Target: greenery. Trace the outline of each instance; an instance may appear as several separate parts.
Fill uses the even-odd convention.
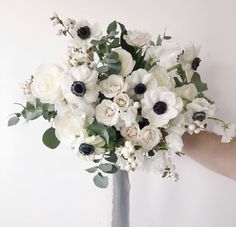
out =
[[[55,128],[52,127],[48,129],[44,132],[42,139],[42,140],[44,144],[45,145],[49,148],[54,149],[60,144],[60,142],[57,138],[55,134]]]

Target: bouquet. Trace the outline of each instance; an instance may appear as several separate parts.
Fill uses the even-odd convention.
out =
[[[182,156],[183,143],[182,138],[184,133],[198,133],[206,129],[209,120],[213,120],[218,134],[222,135],[222,142],[229,142],[234,135],[234,125],[229,124],[216,117],[216,105],[203,93],[208,89],[197,71],[201,61],[199,54],[199,47],[192,45],[182,49],[166,32],[162,35],[158,35],[156,41],[151,40],[151,34],[135,30],[127,30],[122,23],[115,21],[109,24],[104,35],[98,24],[91,24],[86,20],[76,21],[70,18],[63,20],[55,13],[51,18],[52,24],[58,27],[57,35],[68,37],[68,49],[65,60],[61,63],[44,65],[39,66],[29,80],[21,84],[26,100],[26,105],[21,105],[22,110],[12,115],[8,122],[9,126],[17,124],[22,117],[26,122],[42,117],[49,122],[49,127],[42,136],[42,140],[45,145],[52,149],[56,148],[61,142],[71,147],[79,158],[90,161],[91,167],[85,170],[94,174],[93,180],[96,186],[106,188],[108,184],[107,174],[112,174],[120,169],[128,171],[143,170],[152,170],[160,172],[163,178],[167,178],[177,182],[179,178],[172,160],[173,155]]]

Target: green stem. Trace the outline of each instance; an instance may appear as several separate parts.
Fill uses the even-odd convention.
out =
[[[181,66],[181,64],[177,64],[167,69],[167,72],[171,72],[172,70],[176,69]]]

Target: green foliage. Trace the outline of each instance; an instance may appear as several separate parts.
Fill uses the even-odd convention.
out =
[[[113,174],[113,173],[117,172],[118,169],[117,166],[113,165],[115,164],[107,163],[103,163],[105,164],[100,164],[99,167],[99,169],[103,171],[105,173]]]
[[[98,135],[102,137],[106,142],[107,146],[108,145],[112,143],[116,140],[116,133],[114,129],[110,127],[108,127],[100,123],[95,120],[94,121],[88,128],[88,131],[90,135]]]
[[[19,117],[17,117],[16,115],[12,117],[8,120],[8,126],[11,126],[15,125],[20,121]]]
[[[108,178],[107,176],[103,176],[102,173],[98,173],[98,174],[94,176],[93,181],[96,186],[100,188],[107,188],[108,184]]]
[[[208,90],[207,84],[202,82],[200,76],[197,72],[194,72],[191,80],[191,83],[195,84],[196,87],[198,92],[200,93],[204,91]]]
[[[117,27],[117,23],[118,22],[114,21],[110,23],[107,28],[107,34],[109,34],[114,31],[116,31]]]
[[[44,132],[42,139],[42,140],[44,144],[45,145],[49,148],[54,149],[60,144],[60,142],[57,138],[55,134],[55,128],[52,128],[52,127],[48,129]]]
[[[96,166],[92,167],[85,170],[90,173],[95,173],[97,171],[98,167]]]
[[[110,162],[116,163],[118,158],[117,157],[117,156],[113,150],[112,152],[111,152],[106,156],[108,157],[104,157],[106,158],[104,159]]]

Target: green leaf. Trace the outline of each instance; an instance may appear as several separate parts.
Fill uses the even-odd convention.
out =
[[[44,144],[48,147],[52,149],[55,149],[60,143],[60,142],[57,138],[55,134],[55,128],[54,128],[50,127],[52,128],[47,129],[43,135],[42,139]]]
[[[114,74],[119,74],[121,70],[121,63],[119,62],[117,63],[109,63],[108,66],[109,70],[108,73],[109,75]]]
[[[200,76],[197,72],[194,72],[192,77],[191,82],[192,83],[196,86],[198,92],[202,92],[208,90],[207,84],[202,82]]]
[[[15,116],[11,117],[8,121],[8,126],[12,126],[17,124],[20,120],[17,116]]]
[[[98,187],[103,188],[107,188],[108,184],[108,177],[106,176],[104,176],[100,173],[98,173],[98,174],[94,176],[93,180],[95,185]]]
[[[105,164],[100,164],[99,167],[99,169],[103,171],[105,173],[110,173],[111,174],[117,172],[118,168],[113,164],[109,163],[103,163]]]
[[[41,109],[29,109],[29,110],[25,108],[22,112],[22,116],[28,121],[30,120],[34,120],[38,118],[43,114],[43,110]]]
[[[159,33],[156,43],[157,46],[161,46],[162,44],[162,39],[160,34]]]
[[[114,38],[112,42],[110,43],[109,47],[111,48],[115,48],[119,47],[120,43],[119,42],[119,38]]]
[[[163,39],[168,40],[169,40],[173,37],[169,36],[166,36],[166,34],[163,38]]]
[[[178,77],[174,77],[175,83],[176,86],[174,87],[178,87],[182,86],[182,84],[179,79]]]
[[[90,173],[95,173],[97,171],[98,167],[96,166],[92,167],[85,170]]]
[[[100,161],[100,159],[94,159],[93,162],[95,163],[99,163]]]
[[[117,154],[116,156],[115,152],[111,152],[108,157],[105,157],[105,161],[106,160],[110,162],[116,163],[118,158],[117,159]]]
[[[110,23],[107,28],[107,34],[110,34],[111,32],[116,30],[117,28],[117,23],[118,22],[114,21]]]
[[[100,123],[98,123],[95,119],[94,121],[88,128],[89,133],[95,135],[100,135],[104,140],[105,138],[105,140],[108,145],[109,141],[109,134],[107,130],[107,127],[104,125]]]
[[[110,69],[106,66],[102,66],[98,68],[97,67],[97,71],[100,73],[104,73],[108,71]]]

